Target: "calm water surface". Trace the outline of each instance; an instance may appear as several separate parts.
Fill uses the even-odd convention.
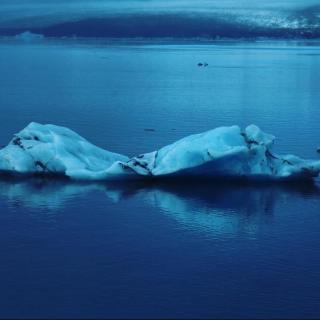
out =
[[[207,318],[211,317],[278,318],[320,317],[320,188],[318,180],[314,185],[250,186],[191,183],[169,185],[164,183],[119,185],[101,184],[79,184],[47,179],[15,180],[0,178],[0,317],[134,317],[138,318],[159,317]],[[285,43],[281,42],[162,45],[68,42],[21,43],[2,40],[0,44],[0,145],[5,145],[15,133],[32,121],[68,126],[101,147],[130,155],[153,150],[186,135],[210,129],[217,126],[238,124],[243,126],[253,123],[278,136],[276,150],[317,159],[316,149],[320,144],[320,86],[320,47],[315,43]],[[198,62],[208,62],[207,68],[197,67]]]

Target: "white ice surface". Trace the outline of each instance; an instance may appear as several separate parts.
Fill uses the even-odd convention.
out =
[[[207,178],[226,178],[277,179],[310,179],[319,175],[320,169],[320,161],[312,160],[305,160],[292,155],[281,156],[273,153],[272,148],[275,138],[271,135],[264,133],[255,125],[248,126],[245,130],[241,130],[239,126],[221,127],[199,134],[188,136],[156,151],[131,158],[104,150],[92,144],[71,130],[66,128],[53,125],[43,125],[36,123],[30,123],[27,127],[18,133],[5,148],[0,150],[0,172],[30,174],[56,174],[65,175],[73,179],[84,180],[112,180],[134,178],[184,176]]]

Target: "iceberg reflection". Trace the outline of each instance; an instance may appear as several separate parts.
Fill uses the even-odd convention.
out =
[[[312,183],[280,184],[257,184],[235,183],[201,183],[196,181],[191,184],[176,183],[178,184],[159,184],[147,194],[148,203],[169,215],[180,223],[183,227],[197,231],[234,234],[237,231],[242,231],[254,234],[259,225],[270,222],[277,206],[284,204],[290,199],[294,197],[302,198],[319,197],[320,190],[316,184]]]
[[[79,205],[79,199],[89,197],[92,192],[107,197],[108,201],[119,204],[129,198],[143,203],[145,207],[154,207],[177,221],[183,227],[207,232],[234,233],[237,229],[255,233],[255,228],[261,223],[268,223],[272,217],[277,204],[286,202],[289,197],[318,198],[320,194],[320,188],[315,184],[310,182],[293,184],[260,184],[228,183],[218,182],[212,183],[195,181],[190,184],[182,181],[174,183],[158,182],[147,182],[143,181],[126,183],[78,183],[63,179],[54,179],[39,177],[24,179],[8,178],[0,179],[0,197],[8,202],[10,206],[21,206],[30,209],[46,209],[52,211],[62,209],[69,201],[75,206]]]

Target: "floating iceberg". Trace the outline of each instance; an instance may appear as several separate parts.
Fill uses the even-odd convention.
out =
[[[67,176],[71,178],[95,180],[101,180],[106,179],[114,174],[118,176],[122,173],[117,171],[117,163],[129,161],[127,157],[98,148],[71,130],[53,125],[43,125],[35,123],[30,123],[27,127],[18,133],[11,141],[8,146],[0,150],[0,171],[12,173],[33,174],[39,173],[46,174],[58,174]]]
[[[29,42],[31,41],[35,41],[44,39],[44,35],[30,32],[31,31],[26,31],[16,35],[15,38],[16,39]]]
[[[0,173],[7,173],[63,175],[70,178],[80,180],[111,180],[165,177],[189,177],[213,179],[217,178],[278,180],[297,179],[311,179],[318,176],[320,172],[320,160],[305,160],[292,155],[276,155],[272,150],[275,138],[271,135],[264,133],[256,125],[250,125],[244,131],[237,126],[221,127],[202,133],[188,136],[156,151],[140,155],[129,159],[127,156],[104,150],[92,144],[70,129],[53,125],[43,125],[36,123],[30,123],[27,127],[14,136],[10,143],[0,151]]]

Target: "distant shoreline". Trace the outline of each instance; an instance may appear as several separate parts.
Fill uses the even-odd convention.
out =
[[[197,37],[195,38],[183,38],[161,37],[154,38],[142,37],[119,38],[115,37],[69,37],[65,36],[61,37],[53,37],[55,36],[46,37],[41,34],[36,34],[36,36],[26,37],[21,36],[21,33],[14,36],[0,35],[0,43],[14,44],[23,43],[44,43],[48,44],[67,43],[103,44],[108,45],[108,44],[125,45],[222,45],[249,44],[259,44],[283,46],[288,45],[295,45],[299,46],[303,45],[310,46],[320,46],[320,39],[305,39],[265,38],[224,38],[214,39]]]

